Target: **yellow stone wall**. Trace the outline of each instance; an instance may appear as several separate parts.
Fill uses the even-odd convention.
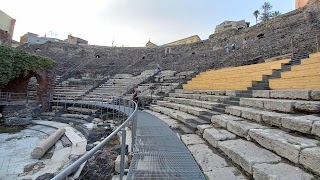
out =
[[[179,40],[169,43],[168,43],[163,46],[169,46],[180,45],[193,43],[201,41],[201,40],[198,35],[194,35],[194,36],[189,37]]]

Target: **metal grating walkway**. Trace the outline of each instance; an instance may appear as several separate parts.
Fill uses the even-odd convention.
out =
[[[159,119],[152,115],[138,110],[136,141],[127,179],[178,179],[203,180],[205,179],[200,169],[189,151],[174,132],[164,123]]]

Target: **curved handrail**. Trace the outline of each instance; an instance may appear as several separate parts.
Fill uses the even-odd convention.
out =
[[[73,172],[82,164],[90,158],[99,150],[105,146],[119,131],[123,130],[128,123],[132,120],[133,121],[136,116],[137,109],[137,105],[136,102],[122,98],[120,98],[118,99],[126,100],[134,107],[133,111],[127,119],[117,128],[108,136],[100,143],[85,154],[68,167],[55,176],[52,180],[60,180],[66,177]],[[101,106],[103,104],[109,104],[107,103],[101,102]]]

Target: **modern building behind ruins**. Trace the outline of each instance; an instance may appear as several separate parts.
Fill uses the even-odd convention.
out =
[[[0,9],[0,45],[4,44],[6,43],[11,44],[11,41],[13,36],[15,24],[16,20],[11,17],[2,11]]]
[[[250,23],[249,22],[245,22],[245,20],[241,20],[239,21],[226,21],[216,26],[215,31],[215,33],[218,33],[232,29],[238,29],[238,30],[246,28],[250,26]]]
[[[60,40],[55,38],[51,38],[44,36],[46,37],[39,37],[39,35],[37,34],[28,32],[24,35],[20,37],[20,45],[27,43],[30,44],[43,44],[49,41],[52,42],[58,42],[62,40]]]
[[[69,43],[72,44],[88,44],[88,41],[85,40],[78,37],[75,37],[70,34],[69,34],[67,39],[64,40],[64,41]]]

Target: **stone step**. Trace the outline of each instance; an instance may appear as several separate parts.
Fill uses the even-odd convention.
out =
[[[311,180],[315,177],[314,176],[310,174],[305,172],[297,167],[292,166],[284,163],[274,164],[268,164],[265,163],[261,164],[255,164],[253,167],[253,178],[256,179],[268,179],[291,180]]]
[[[282,112],[291,113],[301,112],[308,113],[320,113],[320,101],[313,101],[293,100],[274,99],[256,98],[241,98],[240,101],[240,106],[256,107],[265,109],[270,110]]]
[[[298,163],[300,162],[300,154],[303,152],[301,151],[310,148],[317,147],[320,143],[319,141],[312,139],[301,137],[294,136],[288,133],[275,129],[251,129],[249,132],[250,137],[258,143],[263,147],[265,148],[273,151],[279,155],[297,164]],[[320,155],[316,158],[320,159]],[[318,172],[315,173],[320,173],[320,171]],[[305,168],[309,168],[311,167],[307,167]]]
[[[235,106],[239,106],[240,105],[239,101],[237,101],[227,100],[222,103],[230,105]]]
[[[186,105],[182,104],[178,104],[165,101],[157,101],[157,105],[159,105],[167,107],[173,109],[179,110],[193,115],[198,116],[206,114],[206,113],[208,110],[209,109],[200,108]]]
[[[212,110],[218,113],[224,114],[225,112],[225,108],[223,107],[213,107]]]
[[[236,140],[230,140],[218,142],[218,148],[225,154],[235,163],[237,164],[250,174],[253,174],[253,166],[259,164],[265,163],[272,164],[279,163],[281,160],[281,158],[275,154],[265,149],[259,147],[253,143],[240,139]]]
[[[253,90],[252,97],[255,98],[262,98],[281,99],[302,100],[319,100],[319,98],[316,98],[320,96],[320,91],[318,90],[255,90],[254,92]]]
[[[187,147],[193,156],[194,158],[201,168],[203,172],[209,180],[220,179],[224,179],[243,180],[247,179],[238,169],[234,167],[230,167],[230,166],[224,158],[223,158],[218,154],[212,151],[209,146],[205,144],[205,142],[202,138],[197,135],[193,134],[186,134],[188,135],[183,135],[182,134],[181,139],[183,142]]]
[[[206,101],[202,101],[190,99],[180,98],[165,97],[164,100],[166,101],[173,102],[177,103],[182,104],[190,105],[203,108],[210,109],[210,110],[214,107],[218,105],[218,103]]]
[[[294,131],[296,131],[307,134],[315,135],[320,137],[320,117],[315,115],[294,115],[282,113],[278,113],[274,112],[260,110],[252,108],[243,107],[235,106],[230,106],[226,108],[226,113],[236,116],[242,117],[246,119],[252,120],[259,123],[264,123],[271,126],[276,126],[280,128],[285,128]]]
[[[175,93],[184,94],[201,94],[214,95],[218,95],[222,96],[226,95],[226,91],[222,90],[187,90],[179,89],[175,89]]]
[[[222,102],[230,98],[227,96],[208,95],[204,94],[187,94],[173,93],[169,93],[169,96],[175,98],[179,98],[192,99],[204,101],[217,102]]]
[[[193,131],[187,127],[183,125],[178,127],[180,128],[179,129],[182,134],[191,134],[195,132]]]
[[[190,122],[194,122],[195,119],[198,119],[198,117],[191,115],[187,113],[165,107],[157,105],[151,105],[149,108],[154,111],[160,113],[164,114],[185,124],[185,123]]]
[[[146,112],[157,117],[164,122],[172,129],[178,129],[181,124],[176,120],[171,118],[170,117],[156,112],[149,110],[144,110],[144,112]]]

